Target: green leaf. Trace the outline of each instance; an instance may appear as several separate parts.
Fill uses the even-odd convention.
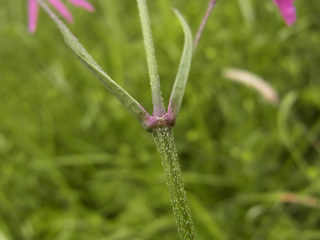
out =
[[[185,89],[186,85],[189,75],[190,69],[193,53],[193,39],[191,31],[188,24],[179,11],[175,10],[174,11],[180,21],[184,32],[185,38],[184,48],[180,62],[180,65],[178,71],[173,88],[171,93],[169,105],[168,112],[172,114],[174,118],[176,118],[180,109]]]
[[[151,29],[150,19],[148,11],[147,2],[146,0],[137,0],[137,4],[139,12],[143,36],[145,50],[147,61],[148,70],[149,74],[151,87],[153,107],[153,116],[162,117],[165,113],[164,105],[163,101],[160,83],[160,77],[159,79],[158,69],[155,52],[152,34]]]
[[[96,76],[103,84],[127,109],[143,124],[144,120],[148,118],[148,114],[142,106],[127,92],[122,88],[106,73],[102,69],[95,61],[78,40],[71,32],[66,26],[55,14],[48,6],[43,0],[38,0],[39,3],[43,9],[44,9],[57,25],[66,43],[69,47],[76,55],[83,64],[93,72]]]

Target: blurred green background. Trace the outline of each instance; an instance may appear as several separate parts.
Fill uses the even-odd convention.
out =
[[[207,25],[195,56],[181,112],[174,132],[191,208],[199,239],[310,240],[320,239],[320,218],[318,200],[320,196],[320,143],[318,139],[320,130],[320,5],[318,0],[296,1],[299,21],[291,28],[287,28],[271,0],[244,0],[224,1],[220,0]],[[172,214],[159,156],[150,134],[144,131],[138,123],[104,88],[87,69],[83,67],[65,45],[56,27],[42,10],[36,34],[28,35],[26,1],[0,1],[0,240],[74,240],[179,239]],[[150,111],[151,99],[139,22],[135,1],[105,0],[91,0],[97,11],[93,15],[69,5],[76,22],[69,27],[102,67]],[[167,102],[178,66],[183,42],[183,34],[178,22],[171,10],[173,6],[181,10],[195,34],[207,6],[207,0],[150,0],[149,4],[164,98]],[[221,73],[225,67],[237,67],[258,74],[274,86],[280,97],[279,105],[271,105],[253,90],[224,78]]]

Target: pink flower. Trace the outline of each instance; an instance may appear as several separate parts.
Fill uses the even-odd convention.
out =
[[[38,20],[38,16],[39,8],[37,0],[28,0],[28,17],[29,21],[28,25],[28,29],[30,33],[34,33],[36,30]],[[60,0],[45,0],[48,2],[52,5],[53,9],[54,7],[58,13],[69,22],[73,22],[73,20],[72,16],[70,12],[63,2]],[[87,10],[88,11],[93,12],[94,8],[90,3],[85,0],[69,0],[70,3],[77,7],[83,8]]]
[[[287,25],[291,26],[296,20],[296,14],[294,4],[293,5],[294,0],[273,0],[273,2],[277,5],[282,16]]]

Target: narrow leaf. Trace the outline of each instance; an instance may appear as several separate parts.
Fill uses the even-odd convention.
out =
[[[147,0],[137,0],[137,4],[141,23],[144,44],[147,61],[148,69],[150,80],[152,96],[153,108],[153,116],[162,117],[165,113],[164,105],[163,101],[160,83],[160,77],[159,79],[158,69],[155,52],[151,28],[149,13],[148,14]]]
[[[57,25],[59,29],[62,34],[65,41],[68,46],[76,55],[83,64],[93,72],[96,76],[103,84],[129,111],[143,124],[143,121],[148,118],[148,114],[140,104],[127,92],[122,88],[106,73],[102,69],[95,61],[77,39],[66,26],[54,13],[43,0],[38,0],[39,3],[43,9],[44,9]]]
[[[173,88],[171,93],[168,110],[168,114],[172,114],[173,117],[176,118],[180,109],[185,89],[189,74],[193,52],[193,39],[191,31],[188,24],[179,11],[175,10],[174,11],[180,21],[184,32],[185,38],[184,48],[180,62],[180,65],[178,71]]]

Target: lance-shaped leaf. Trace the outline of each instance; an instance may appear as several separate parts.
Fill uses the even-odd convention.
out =
[[[84,65],[90,69],[103,84],[129,111],[143,124],[144,120],[148,119],[148,114],[145,110],[131,95],[122,88],[106,73],[102,69],[80,43],[77,39],[65,25],[54,13],[43,0],[38,0],[39,3],[43,9],[44,9],[57,25],[59,29],[63,36],[66,43],[69,47],[76,55]]]
[[[173,118],[176,118],[180,109],[185,89],[189,74],[193,52],[193,40],[191,31],[188,24],[179,11],[175,10],[174,11],[180,21],[184,32],[185,38],[184,46],[179,68],[171,94],[169,104],[168,110],[168,114],[172,115]]]
[[[143,35],[143,39],[144,43],[148,69],[150,80],[152,97],[153,109],[153,116],[162,117],[165,113],[164,105],[163,101],[161,89],[157,63],[156,59],[154,46],[151,28],[149,13],[148,14],[147,0],[137,0],[137,2]]]

